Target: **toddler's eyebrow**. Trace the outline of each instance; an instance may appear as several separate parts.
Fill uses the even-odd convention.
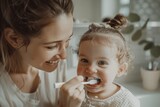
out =
[[[82,57],[86,55],[80,54],[78,55]]]

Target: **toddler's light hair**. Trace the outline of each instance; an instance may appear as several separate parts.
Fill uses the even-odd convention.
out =
[[[90,41],[90,42],[95,44],[96,43],[101,44],[105,46],[107,45],[108,46],[113,47],[115,45],[117,48],[117,55],[118,61],[121,65],[123,63],[127,63],[129,64],[132,58],[131,59],[131,55],[129,51],[129,47],[127,46],[126,41],[121,32],[122,28],[124,28],[125,25],[126,27],[127,19],[122,15],[118,14],[112,19],[111,19],[104,23],[98,24],[99,23],[94,23],[89,26],[89,30],[85,32],[81,39],[80,38],[79,47],[83,41]]]

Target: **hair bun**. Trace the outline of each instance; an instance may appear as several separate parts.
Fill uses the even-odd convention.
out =
[[[106,23],[110,22],[111,18],[107,17],[106,17],[101,21]]]
[[[109,17],[107,21],[103,21],[108,24],[112,27],[116,29],[120,30],[125,27],[126,27],[127,23],[128,22],[126,17],[121,14],[117,14],[114,18],[109,20]]]

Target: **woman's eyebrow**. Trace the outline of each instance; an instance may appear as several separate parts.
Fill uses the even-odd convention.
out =
[[[62,42],[61,40],[59,41],[54,41],[43,43],[45,45],[51,44],[55,43]],[[73,33],[69,36],[69,40],[68,38],[67,41],[70,40],[73,35]]]
[[[73,37],[73,33],[72,33],[67,40],[67,41],[71,39]]]

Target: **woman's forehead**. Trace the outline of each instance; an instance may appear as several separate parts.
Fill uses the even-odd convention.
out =
[[[72,36],[73,30],[73,21],[72,16],[63,16],[63,15],[59,18],[61,19],[58,19],[49,24],[42,29],[40,35],[38,37],[40,40],[49,42],[54,41],[62,41],[67,39],[70,38],[71,34]]]

